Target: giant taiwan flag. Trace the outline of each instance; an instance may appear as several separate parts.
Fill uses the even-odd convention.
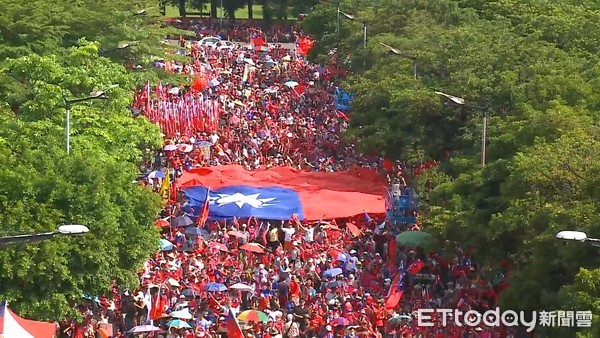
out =
[[[56,328],[55,324],[35,321],[22,318],[18,316],[8,308],[6,302],[0,302],[0,337],[5,338],[55,338]]]
[[[295,213],[300,219],[313,220],[348,217],[366,212],[376,214],[385,212],[385,204],[384,200],[385,182],[379,174],[369,169],[360,168],[353,171],[332,173],[299,171],[288,167],[279,167],[254,171],[247,171],[242,166],[228,165],[206,168],[197,168],[183,173],[176,183],[183,190],[196,214],[200,213],[209,189],[209,214],[211,218],[253,217],[276,220],[289,220]]]

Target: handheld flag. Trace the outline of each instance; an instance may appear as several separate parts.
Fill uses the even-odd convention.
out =
[[[243,332],[236,317],[234,315],[231,309],[229,309],[228,318],[227,316],[226,321],[227,337],[232,338],[243,338]]]
[[[386,301],[385,305],[386,309],[390,310],[396,307],[402,298],[405,286],[405,279],[406,275],[404,267],[404,261],[401,261],[399,269],[391,284],[390,288],[386,297]]]
[[[205,200],[204,201],[197,222],[198,226],[203,227],[207,220],[208,220],[209,212],[210,192],[210,187],[209,187],[206,192]]]
[[[373,220],[372,219],[365,209],[363,209],[364,213],[365,220],[368,224],[369,223]]]

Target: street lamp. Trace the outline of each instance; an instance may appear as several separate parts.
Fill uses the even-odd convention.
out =
[[[487,112],[488,106],[478,106],[469,104],[462,98],[454,96],[441,92],[435,91],[435,93],[446,98],[455,104],[471,108],[481,111],[483,115],[482,128],[482,135],[481,146],[482,150],[481,165],[485,167],[486,161],[486,149],[487,127]]]
[[[146,9],[141,9],[135,12],[134,16],[143,16],[147,15],[147,13]]]
[[[575,231],[560,231],[555,237],[559,239],[568,240],[582,242],[590,242],[591,245],[596,247],[600,247],[600,239],[592,238],[588,238],[586,233],[585,232]]]
[[[88,97],[80,98],[68,99],[63,94],[63,99],[65,104],[66,112],[66,148],[67,156],[70,152],[70,122],[71,106],[78,103],[98,99],[107,99],[108,97],[106,93],[109,90],[118,87],[118,83],[110,86],[105,89],[101,90],[97,90],[90,93]]]
[[[223,8],[223,0],[220,0],[220,22],[219,27],[220,25],[219,29],[222,30],[223,18],[224,13]],[[218,33],[221,34],[221,32]]]
[[[367,21],[365,20],[360,20],[354,16],[350,14],[343,12],[338,9],[338,15],[340,14],[352,21],[356,21],[362,23],[363,27],[363,48],[367,49]]]
[[[107,53],[124,50],[127,50],[131,48],[133,46],[129,43],[121,43],[116,47],[111,49],[103,50],[100,51],[100,55],[104,55]]]
[[[381,45],[387,48],[389,52],[400,57],[408,59],[412,61],[413,63],[413,73],[415,80],[417,77],[417,66],[416,62],[417,58],[414,56],[407,55],[402,53],[397,49],[390,46],[384,43],[380,42],[380,46]]]
[[[37,242],[47,240],[52,238],[58,235],[81,235],[89,232],[89,230],[86,226],[77,224],[72,224],[70,225],[65,225],[59,226],[56,231],[43,233],[15,235],[13,236],[0,237],[0,247],[18,244]]]

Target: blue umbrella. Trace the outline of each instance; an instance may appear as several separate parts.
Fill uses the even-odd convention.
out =
[[[153,179],[153,178],[157,178],[161,179],[165,177],[165,173],[163,171],[157,170],[159,171],[152,171],[148,176],[148,178]]]
[[[190,324],[182,320],[178,319],[168,322],[167,325],[169,327],[174,327],[178,329],[189,328],[191,328]]]
[[[228,290],[226,286],[224,284],[220,283],[207,283],[204,288],[206,291],[213,292],[227,291]]]
[[[343,273],[342,269],[340,268],[331,268],[333,269],[326,270],[323,275],[328,278],[333,277],[334,277]]]
[[[163,251],[170,251],[174,249],[174,245],[169,241],[165,239],[161,239],[159,246],[160,250]]]

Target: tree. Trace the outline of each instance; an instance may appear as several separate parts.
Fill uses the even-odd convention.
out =
[[[439,171],[416,181],[424,202],[423,224],[426,230],[467,247],[491,278],[504,258],[513,262],[514,270],[509,278],[511,287],[502,294],[502,307],[519,310],[570,309],[599,311],[587,300],[594,299],[595,274],[578,274],[580,266],[593,272],[600,264],[597,252],[588,246],[565,245],[554,237],[558,231],[568,229],[587,231],[593,237],[600,237],[600,196],[597,192],[599,167],[595,160],[600,154],[597,115],[599,99],[596,15],[600,15],[600,6],[594,2],[476,1],[437,0],[424,2],[407,1],[357,0],[343,4],[342,10],[368,22],[369,42],[367,49],[359,48],[362,35],[359,25],[342,18],[337,30],[335,3],[319,3],[303,23],[304,29],[320,41],[309,57],[319,61],[330,60],[329,52],[335,48],[338,60],[347,59],[351,75],[342,86],[356,95],[351,114],[349,136],[356,140],[362,152],[400,159],[416,158],[443,160]],[[480,166],[482,125],[481,112],[445,102],[434,90],[464,97],[469,104],[489,106],[486,167]],[[404,53],[416,57],[418,78],[411,78],[412,62],[389,53],[380,42],[390,45]],[[560,289],[578,292],[576,304],[556,295]],[[560,333],[561,337],[575,337],[576,330]],[[558,333],[542,331],[542,335],[553,336]]]
[[[132,182],[139,172],[139,162],[145,149],[159,147],[162,141],[159,130],[145,119],[133,119],[126,106],[130,104],[134,78],[122,67],[99,55],[99,44],[80,41],[79,46],[68,48],[63,55],[31,55],[8,60],[0,76],[0,142],[3,161],[0,165],[0,220],[5,234],[51,231],[61,224],[79,223],[89,226],[91,232],[82,237],[54,239],[41,243],[0,250],[0,298],[7,299],[19,314],[47,320],[62,319],[73,313],[71,305],[80,300],[83,294],[106,294],[114,281],[125,287],[134,287],[138,282],[136,272],[142,263],[156,248],[159,237],[153,224],[161,206],[160,198],[150,191]],[[110,90],[110,100],[80,104],[72,108],[72,151],[69,157],[65,154],[63,93],[68,97],[83,97],[90,91],[106,87],[110,84],[120,84],[119,88]]]
[[[134,60],[146,69],[158,58],[164,58],[171,47],[160,42],[168,35],[181,35],[190,33],[162,25],[158,18],[158,9],[155,2],[141,1],[127,2],[112,0],[100,3],[87,0],[76,6],[68,2],[55,0],[46,1],[36,0],[15,3],[7,0],[0,0],[0,8],[4,8],[4,14],[0,22],[0,60],[28,55],[32,53],[43,54],[59,54],[66,48],[76,45],[81,37],[93,41],[98,41],[108,57],[119,62]],[[146,15],[136,15],[141,9],[146,9]],[[129,47],[121,49],[117,47],[126,45]]]

